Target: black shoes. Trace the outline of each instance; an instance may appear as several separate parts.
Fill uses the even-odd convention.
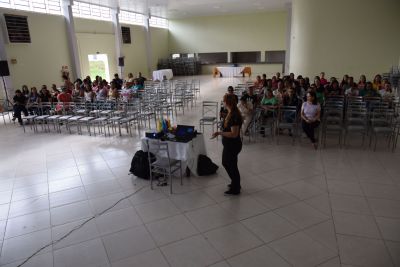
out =
[[[230,189],[229,190],[224,192],[225,195],[239,195],[240,194],[240,190],[236,190]]]

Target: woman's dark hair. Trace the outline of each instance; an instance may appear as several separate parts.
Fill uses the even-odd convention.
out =
[[[315,105],[319,102],[317,102],[317,97],[315,92],[314,91],[310,91],[306,93],[309,94],[310,94],[311,98],[312,96],[313,98],[312,104]]]
[[[21,90],[18,89],[14,92],[17,94],[18,93],[22,93]]]
[[[229,106],[230,110],[227,115],[224,122],[224,127],[227,127],[229,121],[233,113],[238,114],[236,115],[241,116],[241,114],[238,108],[237,107],[237,102],[235,95],[229,94],[225,94],[223,100],[226,105]]]
[[[226,90],[231,91],[229,90],[233,91],[234,90],[233,86],[228,86],[228,89]]]
[[[240,98],[240,101],[247,101],[247,97],[248,96],[244,95]]]

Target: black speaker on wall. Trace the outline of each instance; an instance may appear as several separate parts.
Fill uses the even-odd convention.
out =
[[[124,67],[124,57],[119,57],[118,60],[118,66],[120,67]]]
[[[8,62],[5,60],[1,60],[0,63],[0,76],[9,76],[10,74],[8,66]]]

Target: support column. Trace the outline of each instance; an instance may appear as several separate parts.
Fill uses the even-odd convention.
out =
[[[145,42],[146,48],[147,67],[147,70],[149,77],[152,77],[153,65],[152,44],[151,40],[150,23],[150,11],[148,11],[148,15],[144,17],[144,24],[146,39],[145,37],[146,43]]]
[[[2,80],[0,80],[0,94],[2,99],[6,99],[6,94],[5,90],[7,90],[7,94],[9,99],[11,99],[14,93],[13,82],[12,84],[11,73],[11,69],[10,71],[10,76],[8,76],[4,77],[4,81],[6,88],[4,88],[4,85]],[[5,46],[6,44],[6,39],[5,41],[6,35],[7,37],[5,30],[4,32],[5,26],[1,25],[0,26],[0,60],[7,60],[8,62],[7,54]],[[5,23],[3,17],[1,20],[1,24]],[[10,63],[9,65],[9,70],[10,68]]]
[[[78,78],[82,78],[82,75],[80,62],[78,49],[76,36],[75,31],[73,15],[72,10],[73,0],[63,0],[62,3],[62,7],[63,15],[66,21],[67,33],[68,44],[70,53],[71,61],[72,65],[70,70],[72,75],[74,79]],[[73,80],[71,76],[71,80]]]
[[[292,4],[290,3],[286,3],[287,18],[286,37],[286,47],[285,60],[285,64],[284,71],[287,76],[289,74],[290,64],[291,45],[291,41],[292,35],[291,37],[292,19]]]
[[[120,67],[118,67],[118,74],[121,79],[123,79],[123,67],[119,66],[119,58],[124,57],[123,55],[122,48],[122,43],[123,45],[121,26],[119,21],[119,17],[120,9],[118,8],[114,8],[116,9],[111,9],[112,15],[112,21],[114,30],[115,40],[115,44],[116,54],[115,52],[116,58],[115,57],[116,62],[116,65]]]

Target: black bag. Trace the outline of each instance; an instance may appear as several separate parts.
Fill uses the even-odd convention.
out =
[[[214,163],[213,163],[211,159],[205,155],[201,155],[201,153],[198,157],[198,159],[197,172],[199,176],[203,176],[215,174],[217,170],[220,167]]]
[[[138,177],[144,179],[149,179],[150,177],[150,171],[148,157],[148,153],[141,150],[140,150],[135,153],[135,154],[131,162],[131,167],[129,171],[129,172]],[[151,162],[154,162],[156,159],[154,155],[155,154],[150,153],[151,158]]]

